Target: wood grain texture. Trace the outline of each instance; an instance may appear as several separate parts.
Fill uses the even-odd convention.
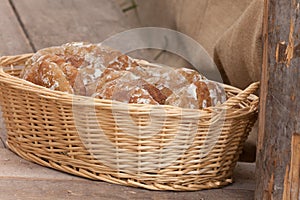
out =
[[[299,199],[300,195],[300,134],[294,134],[292,140],[292,149],[291,168],[291,187],[289,188],[292,200],[293,199]]]
[[[58,180],[83,180],[85,179],[75,176],[74,176],[64,173],[45,167],[38,165],[23,159],[7,149],[0,149],[0,179],[2,178],[29,179],[35,179]]]
[[[287,167],[285,176],[284,187],[283,200],[295,199],[299,199],[300,195],[300,134],[294,133],[292,139],[291,158],[291,160],[290,167]]]
[[[5,148],[6,132],[4,126],[4,124],[1,112],[0,110],[0,149],[3,148]]]
[[[6,143],[5,145],[7,137],[5,125],[4,120],[2,116],[1,105],[0,107],[0,149],[2,148],[6,148]]]
[[[152,191],[130,187],[121,186],[100,181],[94,181],[74,176],[41,166],[27,161],[17,156],[13,153],[6,149],[0,149],[0,200],[17,199],[76,199],[172,199],[176,200],[187,199],[203,199],[207,200],[222,199],[226,199],[230,200],[237,199],[253,199],[254,191],[254,178],[255,165],[248,163],[240,163],[238,164],[234,173],[235,183],[222,189],[208,190],[192,192],[172,192]]]
[[[1,0],[0,3],[0,52],[0,56],[9,55],[13,55],[32,52],[32,50],[27,39],[26,38],[24,33],[12,8],[9,2],[9,0]]]
[[[264,61],[262,73],[261,101],[260,108],[258,149],[257,152],[257,171],[256,175],[257,181],[255,199],[282,199],[285,192],[284,188],[288,181],[289,177],[289,173],[292,169],[291,164],[292,134],[300,131],[300,95],[299,91],[300,83],[300,61],[296,47],[300,44],[299,35],[300,22],[298,18],[299,12],[299,1],[285,1],[267,0],[265,4],[265,14],[264,19],[265,23],[264,30]],[[283,58],[278,59],[278,46],[285,46]]]
[[[233,200],[253,200],[253,191],[243,190],[216,190],[193,192],[188,193],[186,192],[159,192],[127,187],[122,187],[115,185],[102,182],[82,181],[62,181],[40,180],[8,179],[0,179],[0,198],[3,200],[13,199],[32,200],[37,200],[42,199],[46,200],[59,199],[73,199],[71,200],[94,199],[109,200],[114,199],[127,200],[167,200],[171,199],[176,200],[197,200],[201,199],[210,200],[220,199]],[[18,191],[14,189],[18,187]]]
[[[99,0],[70,0],[66,1],[56,0],[21,0],[23,1],[13,0],[12,1],[29,36],[36,50],[46,47],[57,45],[68,42],[77,41],[100,42],[110,36],[121,31],[125,30],[130,27],[123,19],[124,15],[118,6],[113,1]]]

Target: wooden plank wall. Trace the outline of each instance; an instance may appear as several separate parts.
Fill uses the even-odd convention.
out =
[[[10,0],[1,0],[0,3],[0,25],[1,29],[0,36],[0,56],[7,55],[13,55],[32,52],[32,49],[30,45],[29,46],[29,41],[26,37],[24,32],[18,21],[17,17],[14,12],[9,1]]]
[[[73,0],[64,1],[52,0],[53,1],[45,0],[21,0],[23,1],[16,0],[12,0],[16,10],[33,44],[35,49],[39,49],[51,46],[58,45],[68,42],[77,41],[100,42],[113,34],[130,28],[126,21],[122,20],[124,16],[121,10],[117,8],[115,3],[113,1],[99,0],[87,0],[83,1]]]

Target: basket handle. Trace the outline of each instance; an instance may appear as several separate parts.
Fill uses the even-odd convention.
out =
[[[28,59],[34,54],[32,53],[28,53],[30,54],[25,54],[13,56],[6,56],[0,57],[0,66],[8,66],[12,65],[16,66],[19,65],[23,65],[26,61]]]
[[[227,106],[232,107],[238,104],[243,101],[247,98],[248,98],[248,96],[252,94],[259,88],[260,82],[255,82],[251,84],[246,88],[246,89],[242,91],[237,95],[228,99],[223,105]]]

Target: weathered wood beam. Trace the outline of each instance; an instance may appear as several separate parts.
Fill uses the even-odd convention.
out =
[[[255,199],[259,200],[264,199],[299,199],[299,164],[300,159],[299,152],[300,140],[298,135],[293,133],[300,132],[300,39],[299,0],[265,0],[264,27],[263,40],[264,38],[264,48],[260,100],[259,131],[257,152],[256,173],[256,186]]]

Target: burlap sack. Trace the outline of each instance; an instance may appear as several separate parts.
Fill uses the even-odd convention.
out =
[[[263,6],[263,0],[254,0],[241,16],[221,37],[218,41],[215,47],[214,54],[214,60],[218,67],[223,73],[223,78],[225,82],[229,82],[231,85],[236,86],[240,88],[244,88],[252,82],[260,80],[260,74],[262,62],[262,28]]]
[[[170,28],[177,30],[188,35],[200,43],[206,49],[208,53],[214,60],[222,74],[223,78],[223,82],[231,84],[240,88],[243,88],[250,83],[259,79],[259,75],[261,63],[261,51],[262,47],[261,36],[263,4],[262,0],[205,0],[151,0],[145,1],[141,0],[137,0],[138,7],[138,16],[143,26],[154,26]]]

